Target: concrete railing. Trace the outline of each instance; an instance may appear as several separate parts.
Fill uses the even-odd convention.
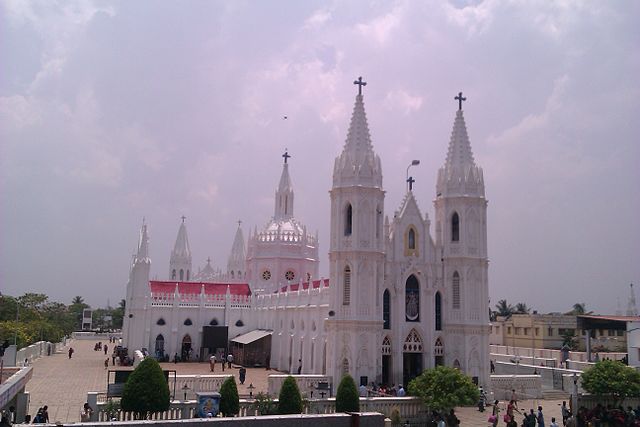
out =
[[[421,399],[414,397],[377,397],[375,398],[360,398],[360,411],[381,413],[388,417],[396,410],[403,420],[417,420],[424,409]],[[183,401],[176,400],[171,402],[169,410],[154,414],[148,419],[157,420],[172,420],[196,418],[197,410],[196,400]],[[108,402],[96,402],[95,393],[89,393],[87,401],[97,409],[93,414],[92,421],[127,421],[135,419],[133,413],[117,410],[108,413]],[[335,414],[335,398],[319,399],[308,400],[303,414]],[[253,417],[258,416],[255,400],[241,399],[239,417]],[[273,401],[277,404],[277,399]]]
[[[491,375],[491,386],[493,393],[494,399],[507,400],[511,398],[512,394],[512,390],[515,390],[518,399],[525,399],[542,398],[542,392],[541,379],[540,375]]]
[[[326,392],[326,397],[329,397],[330,394],[328,389],[324,390],[318,390],[319,383],[325,383],[331,386],[331,381],[329,376],[323,375],[305,374],[303,375],[290,375],[295,379],[299,389],[303,396],[312,397],[322,397],[319,393],[322,391]],[[282,384],[289,375],[285,374],[273,374],[268,376],[268,394],[275,396],[279,395]]]
[[[503,362],[499,361],[495,363],[497,376],[536,376],[540,377],[540,388],[562,390],[570,393],[573,389],[573,375],[575,374],[579,378],[582,372],[579,370],[575,370],[549,367],[532,365],[520,362],[519,363]]]

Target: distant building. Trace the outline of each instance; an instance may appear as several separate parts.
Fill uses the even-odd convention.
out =
[[[490,344],[518,347],[533,348],[559,349],[563,346],[564,337],[570,334],[575,336],[578,346],[577,350],[586,351],[585,336],[585,329],[578,323],[578,318],[610,318],[606,316],[580,316],[556,313],[546,314],[536,314],[514,314],[508,317],[499,316],[491,324]],[[598,327],[590,328],[591,344],[592,348],[608,351],[626,352],[626,334],[622,327],[607,323],[603,323]]]
[[[143,224],[130,273],[123,330],[125,347],[148,349],[153,355],[203,360],[209,353],[224,353],[230,346],[250,353],[253,363],[266,364],[283,371],[296,372],[302,359],[301,373],[325,373],[336,383],[348,372],[359,382],[406,383],[426,369],[441,365],[457,367],[483,385],[489,384],[489,355],[487,209],[482,169],[475,164],[463,114],[461,93],[444,166],[438,171],[435,199],[435,230],[432,238],[430,218],[419,209],[411,178],[404,199],[391,218],[385,216],[382,166],[371,141],[362,94],[359,90],[343,150],[335,159],[330,193],[331,231],[328,237],[330,279],[318,278],[318,235],[312,235],[294,216],[294,195],[289,172],[289,154],[285,152],[282,174],[275,195],[275,213],[262,230],[255,229],[248,237],[247,253],[241,227],[238,228],[225,273],[216,270],[208,263],[194,275],[184,217],[170,259],[168,281],[149,281],[150,262],[147,225]],[[256,340],[266,340],[263,345],[250,345]],[[313,166],[304,173],[315,173]]]

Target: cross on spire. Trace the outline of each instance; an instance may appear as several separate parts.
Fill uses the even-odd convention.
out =
[[[415,181],[411,175],[406,181],[408,182],[409,186],[409,191],[412,191],[413,184]]]
[[[362,96],[362,87],[367,85],[367,84],[365,81],[364,83],[361,76],[357,79],[359,80],[354,81],[353,84],[358,85],[358,95]]]
[[[467,98],[466,97],[462,97],[462,92],[459,92],[458,96],[454,97],[455,100],[458,100],[459,104],[459,110],[462,110],[462,103],[464,100],[465,102]]]
[[[242,221],[240,220],[237,221],[239,228],[241,225]]]
[[[289,158],[293,157],[292,156],[288,154],[288,150],[285,147],[285,152],[282,156],[284,159],[284,163],[287,164],[288,157]]]
[[[207,264],[210,264],[211,259],[209,256],[207,259]]]
[[[186,218],[187,217],[183,215],[181,216],[182,222],[184,224]]]

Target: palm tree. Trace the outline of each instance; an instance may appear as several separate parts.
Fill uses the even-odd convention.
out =
[[[573,308],[572,313],[576,315],[582,315],[586,313],[585,303],[575,303],[573,306]]]
[[[502,299],[504,300],[499,300],[497,304],[495,306],[497,310],[497,315],[507,317],[511,316],[513,314],[514,310],[513,306],[512,306],[508,304],[506,299]]]
[[[84,301],[82,297],[80,296],[75,296],[72,300],[71,305],[79,304],[77,305],[84,304]]]
[[[514,311],[515,314],[529,314],[530,310],[530,308],[524,303],[521,302],[516,304]]]

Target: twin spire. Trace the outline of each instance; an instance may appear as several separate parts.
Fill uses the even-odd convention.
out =
[[[333,177],[333,188],[358,185],[382,188],[382,172],[380,159],[374,152],[363,101],[362,89],[367,83],[362,81],[362,76],[353,83],[358,85],[358,91],[345,144],[342,153],[335,159]]]
[[[459,110],[457,110],[452,131],[447,154],[444,166],[439,169],[436,188],[437,197],[448,196],[473,196],[484,197],[484,185],[482,168],[478,167],[475,163],[467,131],[462,108],[462,102],[466,100],[461,91],[454,99],[458,101]]]

